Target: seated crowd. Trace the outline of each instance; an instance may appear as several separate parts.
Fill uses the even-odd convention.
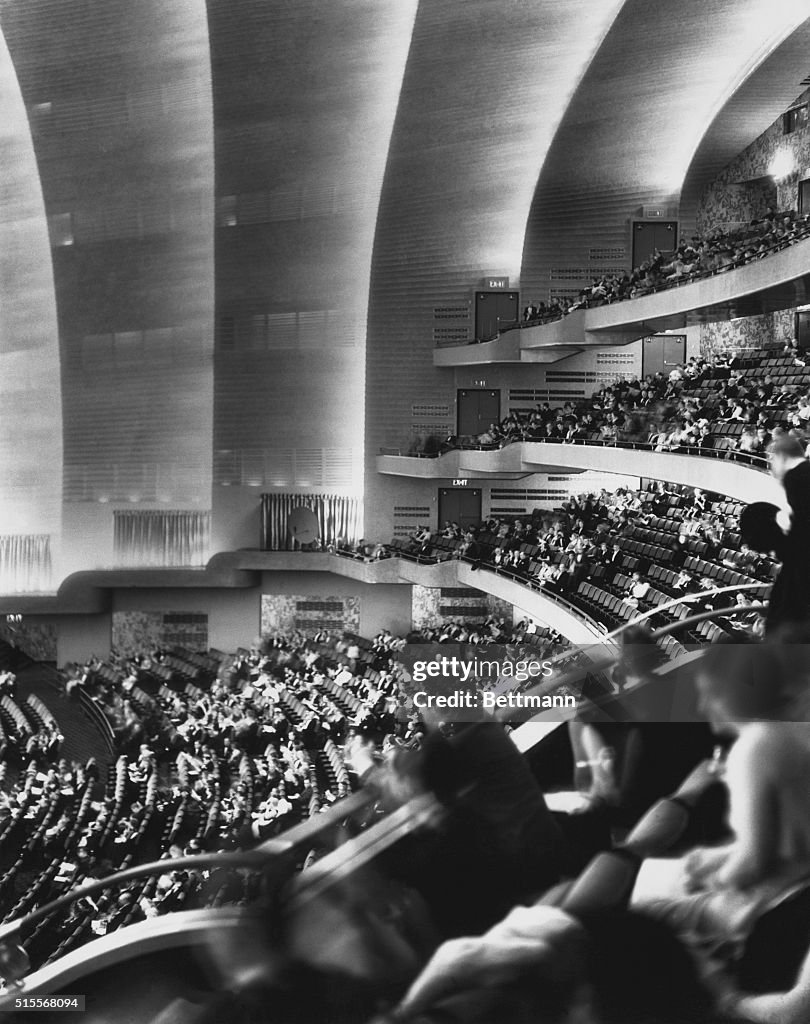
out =
[[[535,508],[530,515],[507,518],[494,517],[475,527],[462,528],[451,521],[435,532],[420,525],[409,538],[384,545],[361,542],[336,553],[368,560],[398,556],[428,562],[462,558],[475,569],[485,568],[509,576],[528,587],[559,596],[591,616],[605,630],[614,628],[642,613],[666,604],[665,610],[651,618],[655,626],[736,601],[739,608],[732,626],[727,617],[701,626],[695,642],[716,638],[721,633],[761,633],[763,623],[758,613],[745,611],[775,577],[777,562],[750,549],[739,534],[737,519],[741,506],[699,490],[656,481],[640,492],[623,489],[573,496],[557,510]],[[700,597],[701,593],[736,585],[744,588],[734,595]],[[677,602],[679,596],[690,597],[686,603]]]
[[[250,872],[174,871],[171,861],[185,854],[250,846],[316,814],[348,795],[357,781],[341,750],[354,734],[363,734],[381,750],[419,744],[419,717],[401,707],[392,636],[385,631],[370,645],[356,638],[280,636],[232,656],[154,650],[135,657],[68,666],[63,676],[66,693],[74,700],[93,700],[112,725],[118,754],[105,783],[93,758],[85,766],[58,759],[58,743],[40,741],[31,727],[25,736],[12,731],[12,718],[0,703],[0,718],[8,723],[10,772],[4,772],[0,805],[0,862],[6,871],[0,885],[0,916],[14,919],[76,886],[135,864],[165,857],[165,874],[74,901],[70,910],[45,919],[21,938],[35,968],[98,935],[176,909],[244,902],[252,898],[256,880]],[[51,722],[40,733],[52,738],[55,728]],[[24,706],[33,722],[33,704]],[[14,684],[4,676],[4,689]]]
[[[515,410],[477,436],[449,435],[438,446],[433,438],[417,444],[414,454],[434,455],[458,448],[499,448],[520,441],[646,445],[657,451],[700,455],[743,456],[764,462],[767,445],[785,432],[797,436],[810,449],[810,373],[791,351],[762,350],[741,356],[723,353],[708,359],[694,357],[667,375],[660,372],[644,378],[621,379],[597,391],[591,398],[568,402],[554,408],[546,401],[532,411]]]
[[[770,832],[770,802],[780,800],[780,826],[785,836],[800,836],[802,814],[810,814],[797,773],[808,759],[805,725],[782,725],[803,690],[777,645],[715,645],[697,689],[709,722],[664,726],[581,714],[565,727],[569,752],[544,744],[522,759],[499,725],[418,720],[401,701],[396,656],[403,639],[384,629],[374,640],[277,637],[231,658],[156,650],[106,667],[118,669],[112,680],[97,661],[71,668],[74,695],[88,691],[106,706],[113,691],[141,717],[141,730],[118,732],[123,751],[111,770],[106,790],[99,782],[96,765],[48,764],[42,755],[5,786],[12,811],[0,826],[0,853],[7,862],[0,898],[6,921],[75,886],[120,868],[162,856],[164,873],[79,899],[21,939],[35,967],[122,926],[180,909],[251,903],[258,894],[250,871],[172,869],[180,854],[227,849],[273,835],[359,785],[372,786],[390,811],[411,796],[434,790],[445,812],[440,827],[422,828],[388,853],[375,872],[343,895],[329,964],[344,949],[354,981],[330,975],[344,1002],[328,1019],[366,1022],[382,1001],[399,1003],[395,1019],[433,1021],[550,1021],[576,997],[576,978],[589,986],[578,1018],[591,1024],[670,1024],[717,1021],[718,1007],[738,1019],[798,1024],[772,992],[780,983],[802,1007],[802,977],[796,974],[810,938],[807,928],[790,926],[793,911],[760,935],[775,894],[795,892],[806,849],[786,846]],[[622,898],[645,858],[667,853],[677,833],[684,857],[639,874],[630,911]],[[587,915],[565,885],[588,865],[594,881],[584,891],[599,899]],[[167,688],[176,702],[162,707],[175,732],[141,706],[141,695]],[[580,808],[549,813],[548,794],[573,783],[580,788]],[[461,623],[428,629],[407,639],[452,642],[460,639]],[[606,875],[592,855],[625,843],[628,853]],[[307,971],[335,970],[322,964],[323,943],[302,945]],[[644,825],[646,811],[673,790],[679,791],[664,815]],[[475,628],[503,639],[511,632],[498,617]],[[681,868],[689,884],[680,894],[660,881]],[[692,516],[699,519],[709,505],[702,492],[688,494]],[[614,525],[635,496],[610,496]],[[289,1021],[306,1021],[311,1002],[296,989],[299,1005]],[[243,1018],[238,991],[229,995],[235,1022]],[[688,812],[693,820],[687,833],[673,821]],[[640,672],[630,659],[615,679]],[[732,953],[733,942],[749,943],[744,957]],[[191,682],[178,666],[202,669]],[[545,966],[527,988],[525,972]],[[299,927],[318,928],[318,915]],[[379,943],[386,949],[385,967],[379,961]]]
[[[572,301],[553,300],[548,303],[530,302],[523,311],[522,323],[527,326],[558,319],[576,310],[635,298],[705,277],[731,270],[785,248],[806,237],[810,232],[810,215],[789,211],[778,213],[770,207],[761,219],[729,231],[718,230],[702,238],[695,236],[682,240],[672,252],[662,253],[657,251],[648,259],[630,272],[597,278]]]

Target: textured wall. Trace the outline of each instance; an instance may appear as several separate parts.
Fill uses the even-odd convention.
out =
[[[717,176],[700,197],[697,218],[698,231],[704,233],[727,223],[745,222],[763,214],[769,202],[775,199],[778,210],[795,209],[797,204],[798,180],[810,177],[810,123],[789,134],[784,134],[781,116]],[[788,180],[775,182],[767,176],[775,156],[783,151],[790,156],[796,171]],[[798,96],[798,102],[805,103],[810,99],[810,89]]]
[[[702,194],[697,211],[698,230],[708,233],[715,227],[747,222],[763,214],[769,203],[774,203],[778,210],[795,209],[797,204],[798,182],[810,176],[810,123],[786,136],[780,117],[721,172]],[[783,345],[794,337],[793,310],[784,310],[771,314],[700,326],[701,352],[709,354],[725,350],[742,351],[773,344]],[[776,182],[768,175],[774,156],[783,150],[790,155],[796,170],[788,179]],[[810,89],[799,96],[800,103],[810,101]]]
[[[3,3],[0,16],[28,111],[50,229],[61,354],[64,454],[63,501],[72,509],[92,506],[101,516],[65,515],[65,549],[81,536],[88,567],[100,565],[113,502],[147,506],[169,502],[175,508],[210,508],[212,443],[213,259],[213,125],[208,31],[203,0],[80,0],[67,4],[34,0],[25,4]],[[87,531],[98,530],[97,548]]]
[[[208,649],[208,616],[201,612],[155,611],[131,611],[115,611],[112,616],[112,649],[120,655],[127,657],[148,652],[157,648],[183,647],[193,651],[204,651]]]
[[[379,195],[417,0],[354,0],[333,4],[310,0],[282,4],[240,0],[209,0],[216,123],[217,225],[214,548],[238,547],[260,490],[362,494],[363,385],[369,274]]]
[[[0,34],[0,151],[2,155],[2,203],[0,207],[0,488],[0,530],[3,534],[48,534],[53,555],[58,556],[58,537],[61,527],[62,421],[57,316],[46,215],[30,127],[18,81],[6,44]]]
[[[14,645],[17,649],[22,651],[34,660],[56,662],[57,658],[57,628],[53,623],[26,616],[22,622],[0,627],[0,638]]]
[[[261,601],[261,636],[298,631],[310,634],[323,630],[334,632],[346,631],[360,633],[360,597],[313,595],[285,595],[263,594]]]
[[[708,355],[728,351],[741,351],[752,350],[775,344],[784,345],[794,337],[794,310],[783,310],[775,313],[723,322],[701,325],[701,354]]]
[[[491,595],[473,589],[453,588],[432,588],[417,585],[413,587],[412,598],[413,628],[417,630],[438,625],[451,620],[473,623],[479,622],[491,615],[505,618],[511,625],[514,617],[514,610],[512,605]]]
[[[373,460],[380,446],[402,445],[416,426],[430,419],[446,420],[447,413],[435,414],[453,401],[453,373],[432,366],[433,341],[447,337],[445,330],[469,331],[469,300],[487,274],[505,274],[518,286],[524,229],[534,187],[545,153],[569,99],[620,6],[617,2],[565,6],[550,0],[493,5],[485,0],[434,0],[419,5],[390,148],[377,225],[369,307],[366,382],[366,534],[390,534],[393,506],[410,504],[406,488],[378,476]],[[536,379],[532,368],[525,369],[526,381]]]

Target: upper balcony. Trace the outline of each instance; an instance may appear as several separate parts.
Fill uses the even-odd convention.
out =
[[[768,501],[781,505],[784,501],[779,484],[766,472],[764,462],[732,452],[718,451],[715,458],[710,452],[699,455],[676,452],[657,452],[649,443],[635,442],[603,444],[595,443],[516,442],[501,448],[455,449],[435,457],[382,454],[377,457],[377,470],[384,474],[427,480],[485,477],[518,478],[536,473],[596,471],[663,480],[727,495],[742,502]]]
[[[437,348],[434,352],[434,365],[446,367],[505,362],[554,362],[587,347],[622,344],[663,331],[681,329],[690,324],[716,322],[792,308],[810,302],[810,235],[793,244],[731,270],[700,277],[684,277],[676,284],[640,297],[579,310],[552,322],[505,331],[493,341],[480,344]]]

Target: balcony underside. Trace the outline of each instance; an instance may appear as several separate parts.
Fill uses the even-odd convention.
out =
[[[263,572],[325,572],[370,584],[420,585],[433,588],[454,587],[474,588],[502,599],[559,632],[574,643],[589,644],[604,642],[604,631],[561,599],[554,598],[487,569],[474,570],[466,563],[454,560],[433,564],[419,564],[399,557],[369,562],[331,554],[275,551],[241,550],[215,555],[204,570],[101,570],[77,573],[67,578],[54,597],[0,597],[0,613],[11,611],[29,614],[98,614],[112,610],[113,590],[169,587],[173,589],[196,588],[240,589],[261,587]]]
[[[784,499],[777,483],[764,471],[729,460],[674,453],[662,453],[646,450],[604,446],[534,442],[519,442],[494,451],[454,450],[435,458],[383,455],[377,456],[377,469],[381,473],[415,479],[443,481],[460,478],[516,478],[536,473],[547,473],[596,471],[663,480],[727,495],[742,502],[767,501],[782,505]]]

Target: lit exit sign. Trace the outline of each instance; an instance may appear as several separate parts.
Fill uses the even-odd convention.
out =
[[[453,487],[462,487],[467,486],[468,482],[469,481],[465,478],[461,479],[453,479]]]
[[[482,282],[484,289],[492,291],[495,290],[509,290],[509,277],[501,276],[484,278]]]

